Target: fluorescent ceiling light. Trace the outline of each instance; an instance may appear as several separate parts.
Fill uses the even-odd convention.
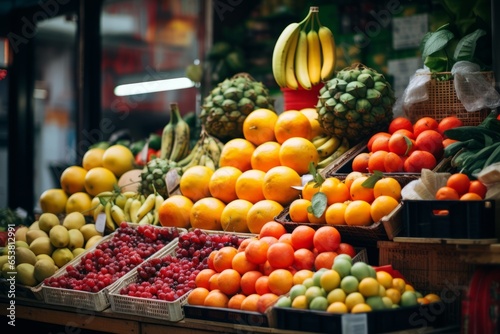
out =
[[[178,78],[153,81],[119,85],[114,90],[114,94],[117,96],[125,96],[141,94],[164,91],[173,90],[177,90],[189,88],[196,86],[189,78],[185,77]]]

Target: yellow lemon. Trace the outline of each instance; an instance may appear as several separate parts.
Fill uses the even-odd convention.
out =
[[[83,168],[87,170],[87,171],[95,167],[102,167],[103,165],[103,157],[105,150],[106,149],[100,148],[92,148],[87,151],[84,155],[82,160],[82,164]]]
[[[45,191],[40,195],[39,201],[41,208],[42,212],[47,212],[55,214],[60,214],[65,212],[66,203],[68,198],[68,196],[63,189],[56,188],[52,188]]]
[[[89,215],[93,213],[92,206],[92,198],[88,193],[84,192],[77,192],[71,195],[70,195],[66,203],[66,209],[65,207],[66,215],[73,212],[77,212],[81,213],[85,215]]]
[[[103,163],[103,167],[108,169],[113,172],[116,177],[118,178],[123,174],[128,171],[134,169],[134,156],[130,150],[126,147],[122,145],[113,145],[106,149],[103,155],[102,159]]]
[[[96,196],[102,192],[109,191],[113,191],[115,183],[117,185],[117,179],[114,173],[110,170],[106,168],[102,167],[95,167],[88,171],[85,178],[85,186],[86,192],[92,196]]]
[[[70,166],[65,169],[62,173],[60,179],[60,183],[63,190],[69,195],[74,194],[72,193],[80,192],[85,190],[85,178],[87,170],[82,167],[78,166]]]

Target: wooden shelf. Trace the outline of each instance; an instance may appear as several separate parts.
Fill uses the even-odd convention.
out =
[[[457,250],[461,260],[468,263],[484,265],[500,265],[500,243],[496,243],[488,245],[457,245]]]

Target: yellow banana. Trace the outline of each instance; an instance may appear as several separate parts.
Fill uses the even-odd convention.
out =
[[[296,53],[295,58],[295,74],[298,82],[303,89],[309,90],[312,88],[311,79],[310,81],[308,70],[308,59],[307,61],[308,56],[307,33],[302,30],[299,35]]]
[[[148,212],[138,223],[139,225],[152,224],[154,220],[154,214],[152,212]]]
[[[157,196],[153,193],[149,195],[148,196],[137,212],[136,216],[138,221],[139,221],[149,212],[154,208],[155,202],[155,196]]]
[[[131,221],[130,212],[131,205],[134,200],[134,198],[128,198],[126,202],[123,210],[125,217],[125,221],[129,222]]]
[[[171,115],[169,122],[165,126],[162,133],[162,137],[160,153],[160,158],[163,159],[169,159],[169,158],[171,154],[174,142],[174,127],[173,118]]]
[[[327,157],[331,155],[338,149],[341,144],[341,140],[336,136],[332,135],[324,144],[317,148],[318,153],[320,160]]]
[[[159,210],[164,201],[164,198],[159,194],[157,194],[155,198],[155,203],[153,215],[154,216],[153,221],[153,225],[157,225],[159,222]]]
[[[112,217],[111,214],[111,208],[113,205],[111,201],[108,201],[104,207],[106,218],[105,224],[106,228],[107,229],[111,232],[115,231],[116,227]]]
[[[324,168],[326,167],[336,159],[332,155],[319,161],[316,167],[318,168],[316,169]]]
[[[184,158],[188,154],[189,148],[190,129],[188,123],[184,120],[180,114],[179,108],[177,103],[171,103],[171,117],[174,118],[174,141],[172,150],[168,160],[178,161]]]
[[[312,85],[318,84],[321,80],[321,50],[319,37],[317,31],[311,29],[307,34],[307,56],[308,72],[310,80]]]
[[[336,48],[334,36],[332,32],[329,28],[325,26],[321,26],[318,31],[318,36],[320,41],[321,47],[322,58],[321,73],[321,80],[326,81],[333,77],[336,65]]]
[[[204,150],[203,146],[200,145],[200,147],[198,147],[196,152],[195,154],[189,163],[183,166],[181,166],[181,172],[183,172],[190,168],[190,167],[200,165],[200,160],[201,158],[204,154]]]
[[[210,136],[208,142],[207,147],[207,151],[209,156],[213,161],[218,163],[220,159],[221,151],[214,137]]]
[[[213,170],[214,172],[216,169],[215,163],[214,161],[210,156],[206,156],[206,158],[204,164],[207,167]]]
[[[286,61],[285,68],[285,77],[286,87],[294,90],[298,89],[299,85],[296,78],[295,73],[295,57],[297,46],[299,35],[299,33],[294,33],[290,38],[292,39],[287,53],[285,63]]]
[[[340,146],[335,150],[331,156],[332,156],[334,160],[336,159],[349,150],[350,146],[349,142],[345,137],[343,138],[342,138]]]
[[[101,212],[102,213],[104,210],[104,206],[100,203],[99,203],[96,208],[95,208],[93,213],[94,223],[97,221],[97,218]]]
[[[116,225],[118,226],[122,223],[120,222],[126,221],[124,212],[123,211],[119,206],[115,204],[116,205],[112,205],[111,210],[111,216],[115,224]]]
[[[318,148],[322,145],[329,139],[330,139],[330,135],[326,135],[320,135],[314,138],[313,138],[312,142],[316,148]]]
[[[133,191],[125,191],[127,192],[123,192],[122,195],[128,199],[131,198],[135,198],[138,194],[137,192]]]
[[[142,205],[142,202],[138,199],[134,199],[130,206],[129,212],[130,220],[133,223],[137,223],[138,221],[137,213]]]
[[[300,29],[300,24],[295,22],[289,24],[282,32],[278,38],[273,51],[272,60],[272,67],[273,75],[278,85],[282,88],[286,87],[285,69],[287,56],[291,45],[293,41],[293,36],[299,33]]]

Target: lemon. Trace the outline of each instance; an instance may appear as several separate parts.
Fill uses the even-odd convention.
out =
[[[60,221],[58,217],[54,214],[50,213],[43,213],[39,218],[39,229],[47,233],[55,226],[60,225]]]
[[[84,155],[82,161],[82,165],[84,169],[89,170],[96,167],[102,167],[103,165],[103,157],[105,150],[106,149],[100,148],[92,148],[87,151]]]
[[[63,190],[69,195],[78,192],[84,191],[85,187],[84,183],[87,170],[82,167],[78,166],[70,166],[65,169],[62,173],[60,179],[60,183]]]
[[[92,196],[96,196],[101,193],[107,191],[112,191],[115,184],[117,184],[117,179],[114,173],[110,170],[106,168],[102,167],[95,167],[88,171],[86,175],[85,182],[85,186],[86,192]]]
[[[133,169],[135,160],[133,155],[131,151],[126,147],[122,145],[116,144],[118,145],[113,145],[106,149],[102,158],[103,162],[103,166],[113,172],[118,179],[124,173]]]
[[[68,198],[68,196],[63,189],[56,188],[52,188],[44,191],[39,198],[39,202],[42,212],[46,212],[56,214],[61,214],[65,212],[66,203]]]
[[[68,214],[67,214],[63,221],[63,226],[65,227],[69,230],[74,229],[79,229],[84,225],[86,224],[85,218],[83,214],[79,212],[73,212]]]
[[[76,212],[86,215],[90,215],[93,212],[92,207],[92,198],[88,193],[84,192],[76,192],[69,196],[67,201],[65,210],[67,215],[68,214]]]

